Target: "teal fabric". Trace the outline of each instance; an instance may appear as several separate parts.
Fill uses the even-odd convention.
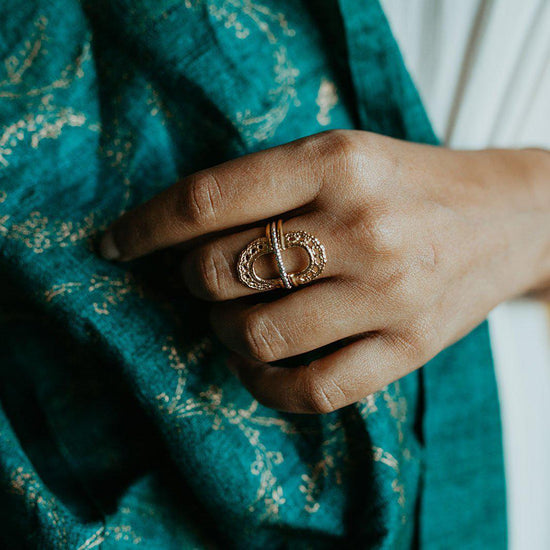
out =
[[[226,353],[208,331],[203,305],[168,285],[174,260],[161,254],[122,266],[100,260],[93,250],[98,233],[122,212],[199,168],[330,128],[362,128],[406,139],[433,143],[437,142],[378,3],[372,0],[258,0],[3,0],[0,10],[0,140],[0,236],[2,290],[0,366],[0,542],[7,548],[261,548],[502,548],[506,546],[505,498],[498,402],[486,323],[423,368],[355,405],[323,417],[282,414],[259,405],[225,369]]]

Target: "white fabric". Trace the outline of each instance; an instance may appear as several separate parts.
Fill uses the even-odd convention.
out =
[[[455,148],[513,147],[534,146],[550,148],[550,0],[381,0],[408,67],[416,82],[438,135],[449,146]],[[550,309],[544,303],[523,299],[503,304],[490,313],[490,328],[501,406],[507,484],[509,545],[512,550],[550,550]]]

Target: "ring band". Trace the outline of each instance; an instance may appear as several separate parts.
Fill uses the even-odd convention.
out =
[[[297,286],[309,283],[320,275],[326,264],[327,260],[325,248],[316,237],[303,231],[283,233],[283,220],[279,219],[266,224],[266,236],[256,239],[250,243],[241,251],[237,264],[237,273],[239,281],[246,286],[253,289],[265,291],[277,288],[284,288],[289,290]],[[309,265],[303,270],[297,273],[288,273],[283,263],[282,251],[295,247],[300,247],[308,253]],[[277,268],[279,272],[279,277],[266,279],[259,277],[254,268],[255,261],[260,257],[267,254],[274,254]]]
[[[285,268],[282,257],[282,249],[284,249],[284,235],[282,231],[282,220],[279,219],[277,223],[272,222],[266,226],[266,233],[270,246],[273,250],[274,255],[281,279],[285,288],[290,290],[293,286],[288,274]]]

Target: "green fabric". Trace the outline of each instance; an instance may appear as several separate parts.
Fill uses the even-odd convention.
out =
[[[2,279],[0,390],[0,541],[6,548],[142,548],[153,549],[221,547],[254,548],[410,548],[503,548],[506,543],[504,482],[498,404],[486,323],[418,371],[355,405],[323,417],[280,414],[257,404],[227,370],[225,350],[209,335],[203,305],[167,286],[172,267],[159,255],[121,266],[99,260],[92,245],[99,232],[123,211],[157,193],[183,175],[224,160],[331,128],[363,128],[415,141],[436,141],[377,1],[369,0],[258,0],[3,0],[0,10],[0,142],[0,240]]]

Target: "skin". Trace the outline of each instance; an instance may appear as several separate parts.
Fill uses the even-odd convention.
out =
[[[479,324],[498,303],[523,293],[548,289],[550,280],[550,153],[538,149],[462,151],[409,143],[366,132],[337,130],[311,136],[279,147],[248,155],[191,175],[117,220],[104,235],[100,249],[106,259],[126,261],[181,243],[190,248],[183,261],[183,278],[192,294],[212,302],[211,319],[214,332],[235,354],[229,366],[260,403],[280,410],[303,413],[327,413],[357,401],[418,368]],[[251,240],[264,235],[265,220],[284,218],[284,232],[303,230],[315,235],[326,247],[328,262],[323,274],[316,281],[268,301],[261,295],[255,304],[239,298],[257,293],[238,282],[235,270],[238,254]],[[344,341],[346,345],[306,365],[290,369],[276,365],[279,360],[316,349],[336,341]],[[292,265],[297,265],[298,257],[286,258]]]

